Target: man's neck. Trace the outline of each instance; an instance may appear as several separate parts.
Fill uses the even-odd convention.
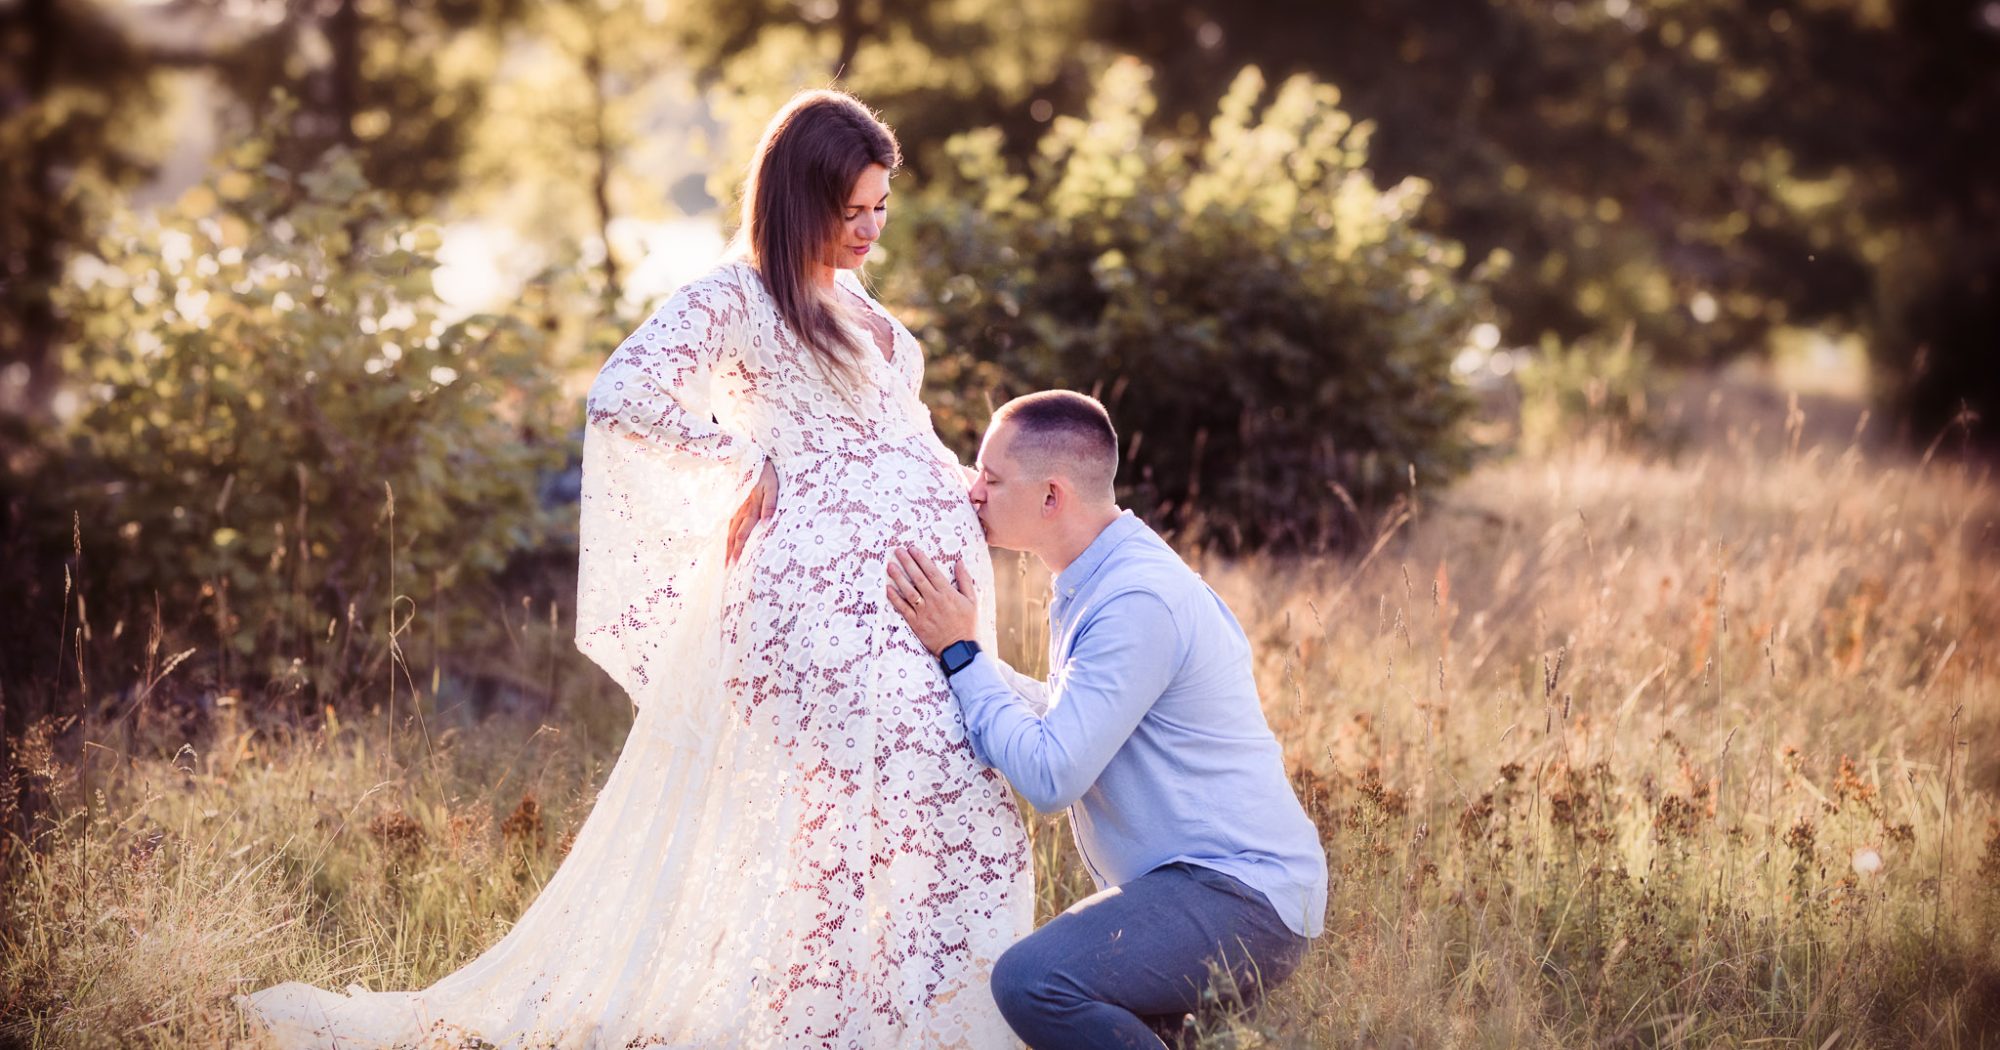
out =
[[[1123,510],[1114,504],[1107,507],[1087,512],[1046,546],[1036,550],[1035,554],[1045,565],[1053,576],[1057,576],[1085,552],[1103,531],[1122,516]]]

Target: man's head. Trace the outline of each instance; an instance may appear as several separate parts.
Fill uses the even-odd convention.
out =
[[[970,493],[991,543],[1002,548],[1035,551],[1066,545],[1070,533],[1088,526],[1093,537],[1107,516],[1117,515],[1114,486],[1118,457],[1117,438],[1106,410],[1096,399],[1070,391],[1052,390],[1023,396],[1001,405],[991,420],[979,453],[979,474]]]

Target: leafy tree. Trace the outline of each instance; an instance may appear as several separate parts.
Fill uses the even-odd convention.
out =
[[[146,121],[159,105],[150,69],[115,21],[89,3],[26,0],[0,6],[0,450],[28,439],[20,420],[43,411],[58,377],[53,358],[63,336],[63,320],[50,304],[72,246],[108,210],[111,197],[148,172],[150,165]]]
[[[503,33],[527,12],[526,0],[328,0],[322,3],[288,3],[275,23],[248,33],[237,31],[235,44],[213,43],[199,55],[222,71],[222,83],[244,103],[249,124],[271,129],[273,161],[298,172],[310,169],[326,149],[342,146],[354,156],[365,179],[406,215],[430,214],[460,181],[462,160],[502,55]]]
[[[80,324],[65,363],[82,399],[45,458],[25,519],[61,527],[55,543],[67,547],[73,511],[85,560],[72,566],[99,623],[144,624],[160,609],[176,637],[194,640],[224,681],[316,692],[380,670],[394,634],[418,612],[442,619],[454,591],[473,589],[543,541],[551,523],[537,503],[538,472],[555,460],[559,411],[538,328],[500,315],[447,320],[431,290],[436,231],[404,222],[362,177],[357,159],[340,148],[296,181],[268,164],[269,144],[257,139],[234,150],[231,167],[155,220],[128,217],[103,243],[61,304]]]
[[[710,187],[716,197],[726,199],[765,120],[781,101],[800,88],[838,83],[879,109],[897,129],[913,166],[927,168],[933,148],[965,128],[1006,123],[1017,131],[1035,126],[1030,109],[1049,84],[1064,80],[1087,90],[1089,50],[1082,50],[1089,6],[1074,0],[1021,0],[999,5],[930,0],[691,0],[676,7],[672,22],[683,55],[716,90],[713,95],[730,135]]]
[[[1107,70],[1083,117],[1058,117],[1026,163],[1010,161],[994,128],[962,134],[946,144],[953,168],[932,178],[890,226],[889,295],[905,305],[919,337],[938,353],[927,394],[945,431],[968,450],[988,414],[980,401],[1051,386],[1093,391],[1105,399],[1123,433],[1126,495],[1142,508],[1229,545],[1340,540],[1353,535],[1357,502],[1449,476],[1467,459],[1456,426],[1466,402],[1448,367],[1484,303],[1459,277],[1462,249],[1416,228],[1428,187],[1413,179],[1379,190],[1366,166],[1372,126],[1349,119],[1332,88],[1298,76],[1269,92],[1254,67],[1239,75],[1201,138],[1148,131],[1155,104],[1149,69],[1128,59]]]
[[[668,7],[618,0],[566,0],[535,5],[524,18],[524,32],[511,43],[507,74],[488,88],[488,109],[465,161],[466,184],[454,198],[455,209],[467,215],[503,216],[562,267],[592,270],[599,301],[605,309],[620,310],[641,251],[621,236],[620,219],[653,220],[678,213],[705,213],[714,205],[703,189],[710,132],[691,79],[680,66],[659,60],[673,48]],[[595,320],[597,330],[615,329],[621,318]]]
[[[259,6],[254,11],[224,0],[185,0],[172,8],[181,30],[163,37],[138,16],[92,0],[23,0],[0,10],[0,227],[0,367],[0,420],[16,443],[29,440],[21,419],[42,412],[59,381],[53,358],[67,331],[54,294],[74,251],[87,246],[116,199],[150,171],[168,140],[157,125],[164,73],[201,70],[243,103],[236,126],[265,128],[274,138],[272,160],[300,173],[313,167],[323,151],[338,144],[357,157],[366,177],[408,215],[428,212],[456,185],[469,134],[499,58],[500,33],[523,12],[523,0],[339,0]],[[277,111],[287,118],[280,128],[268,118]]]
[[[1427,203],[1424,223],[1466,243],[1475,258],[1500,247],[1518,262],[1492,284],[1513,341],[1614,339],[1631,326],[1640,345],[1666,361],[1702,361],[1760,348],[1775,324],[1829,324],[1865,333],[1902,406],[1927,428],[1956,411],[1960,398],[2000,410],[2000,370],[1990,366],[2000,307],[2000,198],[1991,191],[2000,113],[2000,23],[1984,0],[1305,0],[1118,0],[1097,6],[1093,35],[1161,67],[1168,116],[1201,113],[1243,61],[1324,78],[1342,86],[1348,106],[1381,126],[1375,162],[1385,177],[1419,174],[1439,187]]]

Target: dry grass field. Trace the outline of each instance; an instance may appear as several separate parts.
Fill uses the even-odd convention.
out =
[[[1303,970],[1256,1014],[1211,1020],[1203,1044],[1244,1047],[2000,1047],[2000,494],[1980,466],[1872,457],[1847,444],[1731,439],[1720,429],[1675,449],[1583,438],[1541,456],[1491,462],[1448,491],[1422,491],[1382,520],[1378,541],[1340,559],[1195,559],[1253,637],[1267,712],[1328,848],[1333,877],[1328,930]],[[604,687],[577,685],[550,717],[327,718],[299,728],[226,704],[192,736],[164,717],[119,726],[48,725],[21,745],[20,759],[43,774],[56,806],[37,843],[12,842],[0,979],[0,1045],[256,1046],[227,996],[278,979],[421,987],[492,943],[550,874],[617,750],[624,712]],[[1040,650],[1042,576],[1001,556],[1003,631],[1020,664]],[[1043,915],[1087,890],[1059,816],[1033,822]]]

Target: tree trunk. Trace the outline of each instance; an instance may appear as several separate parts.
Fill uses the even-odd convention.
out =
[[[355,0],[341,0],[324,28],[332,55],[330,78],[329,104],[333,118],[338,124],[333,141],[352,147],[356,142],[353,124],[360,105],[360,77],[362,22]]]
[[[853,71],[852,65],[860,44],[867,34],[868,27],[862,18],[860,10],[861,0],[838,0],[836,21],[840,37],[840,50],[833,67],[832,76],[837,82],[851,77]]]
[[[610,229],[614,215],[609,196],[609,185],[614,159],[608,131],[606,114],[608,103],[604,81],[603,46],[600,23],[592,19],[588,50],[584,57],[585,72],[591,87],[592,145],[593,169],[591,191],[604,252],[603,265],[606,302],[615,303],[622,293],[620,272],[613,248]]]
[[[0,365],[26,368],[26,382],[18,401],[0,404],[0,414],[32,418],[45,414],[57,377],[53,357],[61,322],[49,297],[63,275],[62,188],[58,173],[59,161],[46,134],[35,134],[29,149],[24,184],[33,203],[20,211],[23,239],[17,250],[0,254],[0,287],[6,287],[5,305],[15,316],[14,337],[0,353]],[[61,47],[62,19],[56,0],[26,0],[18,15],[31,43],[23,59],[23,93],[0,101],[0,118],[12,119],[19,110],[40,104],[52,91],[55,71],[51,60]]]

